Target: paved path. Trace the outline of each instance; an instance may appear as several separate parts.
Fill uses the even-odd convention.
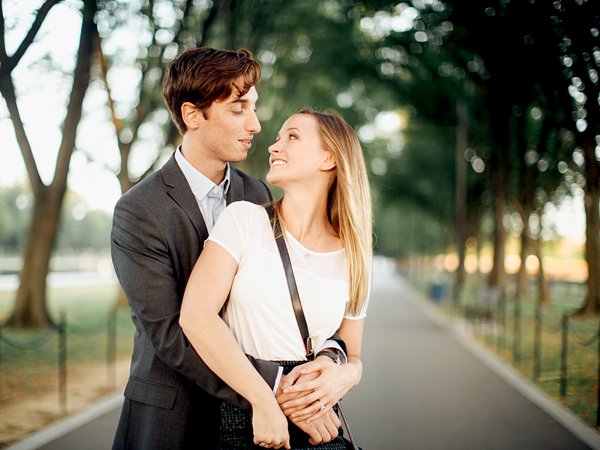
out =
[[[600,449],[600,435],[589,428],[563,408],[559,407],[505,366],[463,337],[432,312],[420,295],[414,292],[402,278],[389,271],[379,270],[375,280],[366,328],[363,356],[365,370],[362,383],[344,401],[346,415],[359,442],[365,450],[396,450],[400,449],[429,450],[473,449],[502,450]],[[26,440],[10,449],[79,450],[104,450],[110,448],[120,406],[120,398],[108,400],[91,423],[66,427],[74,430],[57,439],[38,439],[37,443]]]

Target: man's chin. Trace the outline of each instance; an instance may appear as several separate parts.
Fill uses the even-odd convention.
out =
[[[241,162],[245,161],[248,157],[249,152],[247,151],[243,151],[241,152],[237,152],[234,154],[230,155],[229,159],[227,160],[231,163],[234,163]]]

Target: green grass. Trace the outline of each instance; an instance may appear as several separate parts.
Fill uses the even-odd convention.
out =
[[[66,355],[67,377],[79,367],[90,365],[105,365],[108,373],[109,363],[108,339],[109,321],[113,314],[117,291],[117,285],[105,285],[88,287],[50,288],[48,294],[48,306],[50,314],[55,321],[60,321],[63,314],[66,321]],[[56,390],[59,373],[59,339],[56,331],[20,331],[2,328],[3,338],[0,342],[0,405],[33,395]],[[129,358],[132,348],[133,325],[130,318],[129,310],[127,308],[116,311],[116,359]],[[14,300],[14,292],[0,292],[0,320],[6,319],[10,313]],[[19,349],[14,347],[37,347],[27,350]],[[107,374],[107,387],[110,381]]]
[[[600,345],[598,341],[599,317],[579,317],[571,315],[583,302],[585,294],[585,286],[574,284],[553,283],[550,289],[551,303],[541,309],[540,371],[539,378],[534,379],[534,364],[536,301],[535,292],[520,301],[520,320],[515,319],[515,301],[511,298],[510,289],[504,308],[500,305],[494,312],[492,325],[477,327],[474,323],[472,330],[481,343],[537,385],[558,402],[566,406],[591,426],[596,426],[598,402],[598,362]],[[560,389],[562,339],[562,314],[569,314],[567,353],[567,396],[561,396]],[[468,305],[477,304],[478,285],[472,278],[467,284],[461,296],[461,311]],[[454,320],[462,320],[462,313],[449,307],[448,292],[445,301],[439,307]],[[430,284],[425,278],[415,280],[414,286],[428,297]]]

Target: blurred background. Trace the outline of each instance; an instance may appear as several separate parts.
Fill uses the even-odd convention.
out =
[[[132,330],[128,309],[115,280],[108,250],[112,210],[119,196],[165,163],[181,139],[163,103],[161,87],[164,66],[179,52],[197,46],[250,49],[262,66],[258,108],[262,129],[241,169],[263,179],[268,167],[267,149],[286,117],[302,107],[337,109],[359,134],[368,164],[375,207],[376,254],[393,261],[398,270],[452,318],[490,318],[501,327],[483,328],[481,337],[504,356],[591,424],[597,424],[597,335],[600,300],[600,3],[591,0],[379,1],[325,0],[214,0],[0,0],[0,318],[0,442],[6,442],[121,387],[128,370]],[[571,395],[563,395],[559,353],[564,315],[581,338],[581,354],[570,354]],[[18,415],[32,397],[49,399],[47,407],[29,415],[26,426]],[[533,357],[533,366],[522,361]]]

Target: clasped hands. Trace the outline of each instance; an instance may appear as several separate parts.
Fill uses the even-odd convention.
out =
[[[347,379],[345,367],[335,364],[330,358],[323,356],[294,368],[288,375],[283,376],[276,396],[282,411],[296,426],[309,435],[309,442],[313,445],[330,442],[338,436],[338,430],[341,424],[337,415],[331,408],[353,387],[344,381]]]

